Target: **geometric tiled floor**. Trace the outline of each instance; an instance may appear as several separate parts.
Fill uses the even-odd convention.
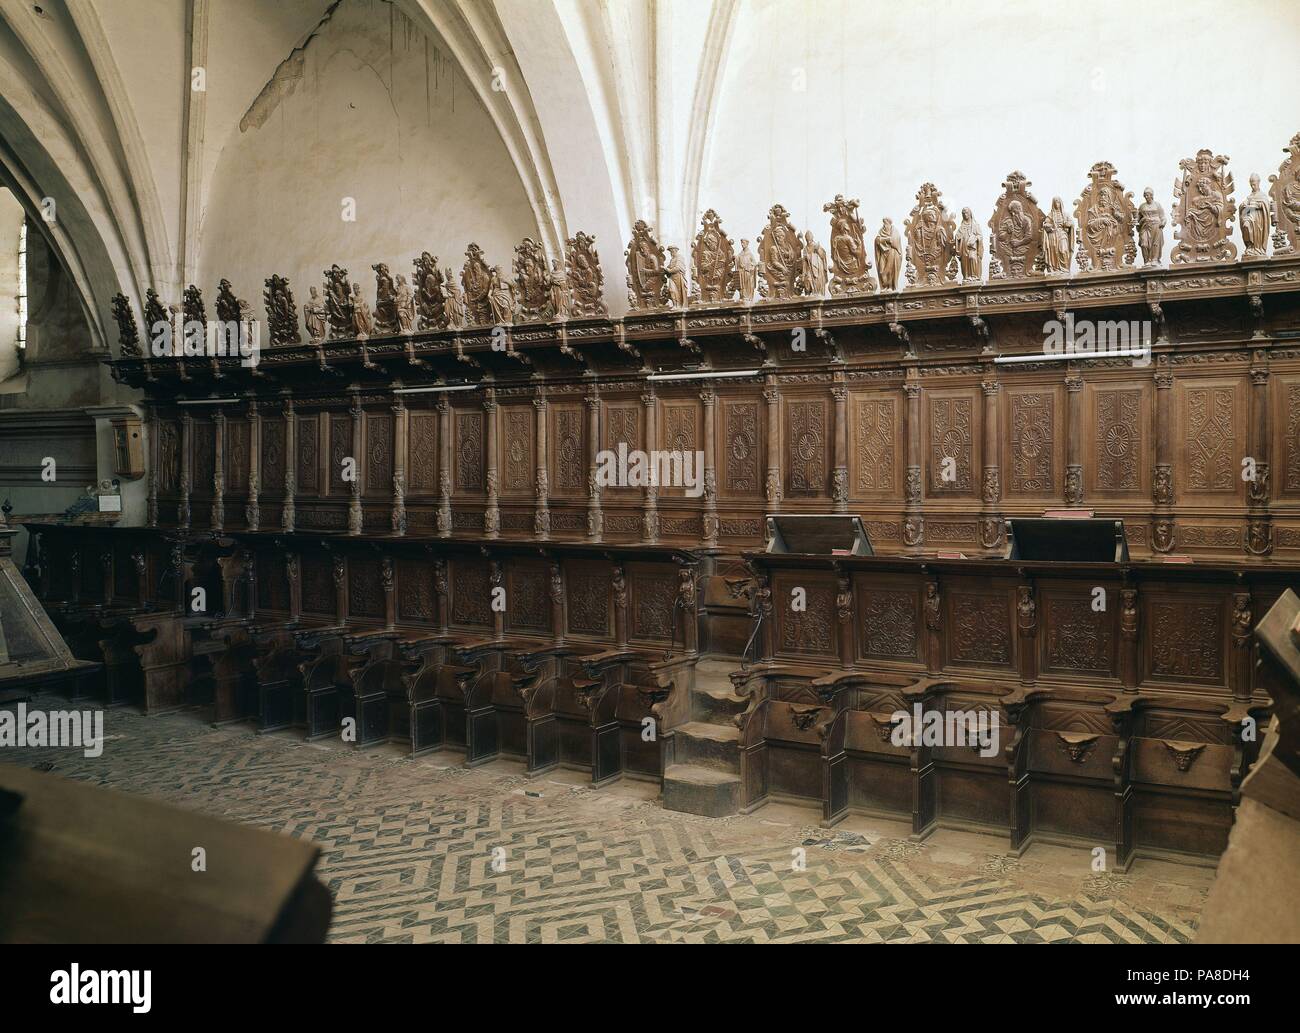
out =
[[[330,939],[339,942],[771,942],[804,941],[911,942],[1186,942],[1192,937],[1213,870],[1139,859],[1126,875],[1093,874],[1088,851],[1038,845],[1016,860],[996,837],[941,830],[922,844],[910,843],[905,824],[853,816],[832,830],[818,828],[815,809],[772,804],[746,817],[711,819],[662,810],[653,785],[631,781],[592,791],[575,772],[525,780],[520,767],[503,761],[470,771],[456,766],[455,754],[410,760],[394,746],[360,753],[339,743],[307,744],[292,735],[258,736],[243,725],[214,730],[191,711],[152,719],[126,709],[106,713],[104,753],[90,760],[76,750],[0,749],[0,761],[52,768],[55,772],[314,841],[323,849],[318,873],[335,897]],[[32,706],[67,707],[61,700],[43,699]]]

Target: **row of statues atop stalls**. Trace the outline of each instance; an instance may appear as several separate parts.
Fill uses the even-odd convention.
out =
[[[737,250],[714,209],[705,212],[688,261],[677,246],[662,247],[647,222],[638,220],[625,253],[629,304],[634,311],[684,308],[688,305],[853,295],[898,290],[902,278],[910,288],[984,281],[987,245],[969,207],[956,219],[933,183],[925,183],[901,233],[886,217],[873,241],[874,274],[858,200],[838,195],[822,208],[830,217],[829,253],[809,230],[800,234],[782,205],[773,206],[752,250],[746,238]],[[1294,254],[1300,247],[1300,136],[1298,132],[1285,149],[1287,156],[1265,193],[1258,175],[1251,175],[1249,195],[1237,204],[1227,157],[1205,149],[1181,162],[1169,217],[1148,186],[1137,204],[1109,162],[1095,163],[1070,216],[1057,196],[1044,213],[1022,172],[1009,173],[988,224],[987,273],[989,280],[1029,278],[1121,270],[1160,264],[1170,221],[1173,231],[1172,264],[1234,261],[1239,254],[1231,223],[1238,221],[1245,259],[1264,259],[1270,254]],[[374,308],[347,270],[333,264],[302,307],[309,342],[605,316],[604,279],[594,237],[580,232],[566,242],[564,258],[548,258],[543,244],[529,237],[516,247],[511,275],[487,262],[479,245],[470,244],[459,276],[427,251],[414,260],[410,279],[382,263],[372,266],[376,284]],[[270,344],[301,343],[296,304],[287,279],[271,275],[264,289]],[[152,288],[147,293],[143,317],[147,328],[176,320],[207,322],[200,290],[186,287],[183,306],[169,314]],[[128,300],[119,294],[113,301],[124,353],[139,354],[138,332]],[[226,323],[249,320],[249,308],[222,279],[216,303],[217,317]]]

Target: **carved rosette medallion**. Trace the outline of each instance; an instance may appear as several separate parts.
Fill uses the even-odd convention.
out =
[[[1232,175],[1226,171],[1228,156],[1214,154],[1208,149],[1200,149],[1194,158],[1180,160],[1181,176],[1174,182],[1175,204],[1173,215],[1175,245],[1170,260],[1172,264],[1232,261],[1237,258],[1237,246],[1231,241],[1232,224],[1236,211],[1232,195],[1234,187]]]

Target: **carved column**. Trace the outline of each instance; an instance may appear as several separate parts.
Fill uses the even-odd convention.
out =
[[[838,370],[834,375],[837,381],[832,388],[834,400],[835,423],[834,428],[834,463],[832,475],[832,495],[835,512],[848,512],[848,429],[847,406],[848,391],[843,382],[844,373]]]
[[[332,577],[335,590],[335,616],[338,623],[343,623],[347,612],[346,564],[345,559],[342,555],[334,555],[332,562]]]
[[[982,383],[983,400],[982,427],[983,432],[981,496],[983,509],[980,535],[982,547],[986,550],[998,550],[1003,541],[1004,525],[998,506],[1001,496],[999,449],[999,418],[998,399],[1001,384],[995,379],[995,370],[991,366],[986,369],[987,377]]]
[[[449,619],[450,615],[449,602],[448,565],[446,560],[439,558],[434,561],[434,583],[436,599],[438,624],[441,635],[447,636],[449,629]]]
[[[698,593],[696,582],[696,568],[684,564],[679,570],[679,589],[677,603],[677,608],[681,615],[682,635],[685,651],[689,656],[698,653],[698,611],[697,607]]]
[[[1173,467],[1173,457],[1171,441],[1173,375],[1169,368],[1169,356],[1161,355],[1157,357],[1157,369],[1154,377],[1156,396],[1155,468],[1153,482],[1153,497],[1155,512],[1152,528],[1152,547],[1156,552],[1167,553],[1173,550],[1175,543]]]
[[[350,412],[351,420],[351,455],[354,465],[349,486],[348,525],[348,535],[360,535],[363,527],[363,517],[361,499],[361,486],[363,446],[363,414],[359,393],[354,391],[351,396]]]
[[[384,594],[385,618],[385,628],[394,628],[396,621],[396,599],[394,562],[390,556],[385,555],[381,559],[380,568],[382,589]]]
[[[401,397],[397,396],[391,408],[393,414],[394,430],[394,442],[391,529],[395,534],[405,535],[407,527],[407,516],[405,502],[406,471],[408,464],[408,443],[409,413]]]
[[[1083,378],[1071,369],[1067,374],[1065,381],[1067,392],[1066,431],[1066,471],[1064,497],[1066,506],[1073,507],[1081,506],[1084,500],[1083,477],[1083,444],[1086,433],[1083,411]]]
[[[1130,587],[1125,587],[1120,590],[1120,632],[1119,671],[1121,683],[1126,691],[1136,692],[1140,677],[1139,659],[1139,606],[1138,589]]]
[[[535,470],[535,507],[534,526],[535,536],[543,541],[548,538],[551,526],[549,508],[548,440],[547,431],[548,406],[546,398],[540,395],[532,400],[535,412],[536,465]]]
[[[285,569],[289,599],[289,612],[290,620],[297,621],[301,614],[301,583],[300,576],[299,555],[294,552],[288,552],[285,557]]]
[[[190,500],[192,475],[191,470],[191,461],[193,437],[193,420],[187,408],[181,415],[181,437],[180,476],[178,514],[178,523],[181,528],[189,528],[191,521],[191,505]]]
[[[483,406],[486,429],[485,440],[485,474],[487,498],[484,516],[484,535],[489,538],[498,537],[500,526],[499,493],[499,479],[497,465],[497,422],[498,406],[495,400],[495,390],[490,387],[485,390]]]
[[[782,446],[779,407],[779,393],[775,375],[769,374],[765,379],[763,394],[766,409],[767,427],[767,463],[765,489],[768,512],[775,513],[779,511],[783,493],[782,488],[781,465]]]
[[[1254,478],[1247,483],[1249,515],[1246,549],[1251,555],[1269,555],[1273,548],[1273,537],[1269,510],[1270,488],[1270,429],[1268,353],[1262,349],[1254,351],[1251,371],[1251,414],[1250,457],[1254,459]]]
[[[214,531],[224,530],[224,446],[226,423],[225,412],[218,408],[213,418],[214,432],[214,470],[212,490],[211,519],[211,526]]]
[[[158,520],[158,505],[157,484],[160,473],[160,446],[159,442],[160,432],[156,406],[151,404],[146,406],[146,431],[149,451],[148,474],[147,527],[156,528]]]
[[[1230,686],[1234,700],[1241,702],[1249,701],[1251,695],[1251,676],[1253,664],[1252,649],[1253,640],[1252,597],[1249,592],[1234,593],[1231,632],[1233,647],[1230,671]]]
[[[587,434],[588,444],[588,476],[587,480],[589,497],[588,508],[588,537],[593,541],[601,541],[603,534],[603,516],[601,506],[601,488],[596,479],[597,456],[600,449],[600,400],[594,390],[585,397],[588,420]]]
[[[704,479],[704,511],[702,521],[703,534],[702,543],[710,546],[718,544],[719,522],[717,510],[716,431],[717,396],[715,390],[709,385],[700,391],[700,397],[703,407]]]
[[[924,617],[926,632],[925,661],[928,675],[937,675],[943,667],[942,644],[942,611],[940,585],[937,579],[931,578],[925,582]]]
[[[656,484],[652,483],[645,487],[643,522],[643,538],[646,543],[658,542],[660,527],[657,505],[658,489]],[[641,396],[644,413],[646,443],[645,447],[648,454],[652,455],[658,446],[657,401],[653,386],[648,386],[645,394]]]
[[[905,511],[903,525],[903,545],[909,550],[918,551],[924,543],[924,518],[922,510],[922,488],[920,395],[921,391],[916,368],[912,366],[907,373],[907,381],[904,385],[905,403],[904,409],[906,450],[905,499]]]
[[[563,642],[565,637],[564,584],[561,565],[554,561],[550,564],[549,573],[549,595],[551,607],[551,617],[554,641],[558,644]]]
[[[1032,685],[1036,681],[1038,656],[1036,647],[1037,625],[1036,599],[1033,584],[1023,584],[1018,587],[1017,613],[1019,664],[1020,677],[1023,684]]]
[[[282,514],[282,527],[285,532],[293,532],[295,528],[296,512],[295,498],[296,490],[296,471],[298,459],[296,418],[293,399],[286,396],[284,403],[284,470],[284,500]]]
[[[626,648],[628,643],[627,620],[628,589],[625,568],[621,565],[614,565],[612,580],[614,598],[615,636],[617,645],[621,648]]]
[[[260,460],[261,416],[258,402],[254,399],[250,399],[248,412],[249,428],[249,452],[247,498],[245,513],[246,528],[250,531],[260,530]]]
[[[855,652],[853,614],[853,598],[851,578],[845,570],[840,567],[837,571],[837,588],[836,603],[838,652],[841,666],[845,668],[852,666]]]
[[[436,406],[439,418],[439,459],[438,463],[439,505],[436,514],[436,528],[440,536],[450,536],[452,528],[452,509],[451,505],[452,485],[452,430],[451,407],[445,396],[439,399]]]

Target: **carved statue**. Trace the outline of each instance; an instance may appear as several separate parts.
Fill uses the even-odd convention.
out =
[[[240,319],[240,303],[233,293],[230,281],[224,278],[219,281],[218,291],[214,306],[216,311],[217,318],[222,324],[238,323]]]
[[[955,282],[957,270],[955,234],[955,221],[941,201],[941,192],[931,183],[924,183],[916,195],[917,201],[903,227],[908,241],[906,273],[909,286],[934,286]]]
[[[1300,248],[1300,133],[1296,133],[1284,150],[1288,153],[1277,173],[1269,177],[1275,229],[1274,240],[1274,254],[1290,254]]]
[[[466,324],[467,313],[465,299],[450,267],[445,270],[443,278],[444,307],[446,328],[451,329],[463,329]]]
[[[143,312],[144,325],[146,334],[152,339],[156,339],[164,326],[170,328],[171,324],[167,311],[161,302],[155,289],[151,287],[146,289],[146,297]]]
[[[304,305],[304,320],[310,343],[319,343],[325,340],[327,330],[327,312],[325,307],[321,302],[318,290],[315,286],[309,286],[309,299]]]
[[[1174,236],[1176,243],[1171,256],[1171,264],[1234,260],[1238,254],[1236,246],[1231,240],[1231,225],[1236,209],[1231,195],[1234,188],[1232,176],[1226,170],[1228,156],[1214,155],[1209,149],[1201,149],[1194,158],[1180,161],[1181,176],[1175,183]]]
[[[270,343],[274,345],[297,344],[301,341],[296,307],[288,280],[283,276],[273,275],[264,282],[264,301],[268,322]]]
[[[825,250],[816,241],[811,230],[804,233],[804,243],[802,253],[802,266],[800,276],[800,287],[804,294],[820,298],[826,295],[828,280],[828,262]]]
[[[670,306],[674,308],[682,308],[686,305],[688,296],[687,275],[685,263],[680,254],[679,248],[670,245],[668,249],[670,256],[665,269],[667,280],[667,293]]]
[[[426,251],[413,261],[414,271],[415,298],[417,313],[417,327],[423,331],[444,329],[446,325],[443,295],[444,277],[437,264],[437,258]]]
[[[396,277],[395,296],[395,305],[397,317],[397,330],[403,334],[412,334],[415,328],[416,312],[415,297],[404,275],[398,273]]]
[[[1003,183],[1003,193],[996,204],[994,213],[989,222],[991,256],[990,279],[1023,278],[1042,272],[1041,237],[1042,213],[1028,188],[1031,184],[1020,171],[1012,171]]]
[[[883,219],[881,228],[876,235],[874,247],[877,267],[880,275],[881,289],[891,291],[897,290],[902,266],[903,255],[901,239],[890,218]]]
[[[527,236],[515,249],[513,266],[520,318],[525,321],[546,318],[549,302],[549,282],[545,253],[541,243]]]
[[[962,282],[979,282],[982,278],[984,245],[981,231],[973,216],[971,209],[963,207],[961,223],[954,236],[954,240]]]
[[[368,339],[374,328],[369,304],[362,295],[359,283],[352,283],[352,332],[354,337],[359,340]]]
[[[761,294],[768,299],[778,300],[796,297],[799,292],[799,278],[802,268],[802,241],[790,221],[788,212],[779,203],[770,209],[767,224],[762,231],[758,243],[758,255],[762,279]]]
[[[757,290],[759,269],[757,257],[749,250],[749,242],[746,238],[741,240],[741,251],[736,261],[736,279],[740,300],[745,304],[752,304]]]
[[[386,264],[381,263],[371,266],[376,276],[376,301],[373,320],[373,332],[380,335],[389,335],[397,332],[398,322],[396,291],[394,281]]]
[[[116,293],[112,300],[112,311],[119,330],[120,355],[136,357],[141,355],[138,329],[132,309],[128,300],[122,293]]]
[[[632,309],[650,309],[663,307],[666,303],[666,280],[664,250],[654,238],[648,225],[644,220],[638,220],[633,229],[633,236],[625,253],[629,302]]]
[[[1123,266],[1131,266],[1137,256],[1132,233],[1138,215],[1131,196],[1115,178],[1115,168],[1108,162],[1098,162],[1088,171],[1090,182],[1076,202],[1074,214],[1077,223],[1079,240],[1077,254],[1080,270],[1113,271]]]
[[[1260,176],[1252,173],[1249,178],[1250,192],[1238,209],[1238,220],[1245,248],[1243,258],[1262,258],[1267,256],[1267,245],[1271,227],[1269,197],[1260,189]]]
[[[1075,242],[1075,227],[1073,221],[1064,212],[1061,197],[1055,197],[1048,213],[1044,216],[1041,226],[1041,252],[1045,272],[1049,274],[1069,274]]]
[[[847,200],[838,193],[833,200],[822,207],[831,216],[830,255],[832,272],[830,291],[833,296],[874,292],[877,284],[869,274],[871,266],[866,257],[864,238],[864,224],[858,215],[859,201],[855,199]]]
[[[188,324],[196,322],[202,326],[206,336],[206,313],[201,291],[197,286],[191,284],[184,289],[182,310],[184,323]]]
[[[1166,215],[1161,205],[1155,201],[1153,189],[1148,186],[1144,191],[1144,203],[1138,208],[1139,230],[1139,244],[1142,252],[1144,265],[1149,266],[1158,265],[1164,249],[1164,229],[1167,224]]]
[[[487,295],[490,309],[491,324],[498,326],[504,326],[512,324],[515,305],[514,287],[506,278],[501,266],[496,266],[491,270]]]
[[[491,279],[491,271],[482,257],[482,251],[477,244],[471,242],[466,251],[467,261],[463,267],[460,279],[463,288],[466,317],[469,324],[477,326],[492,324],[493,319],[492,309],[488,297]]]
[[[548,281],[549,311],[555,319],[563,320],[569,317],[572,306],[572,299],[569,278],[558,259],[552,259],[551,264],[551,271]]]
[[[348,271],[334,264],[330,269],[325,271],[325,306],[330,339],[345,338],[353,333],[353,299],[348,279]]]
[[[712,208],[702,215],[702,228],[696,237],[691,250],[694,269],[695,290],[697,299],[704,303],[716,303],[731,300],[735,287],[736,276],[734,246],[721,226],[720,217]],[[676,261],[674,249],[669,249],[674,252],[674,259],[670,261],[669,294],[674,295],[674,289],[671,279],[671,262]],[[682,307],[673,297],[674,307]]]
[[[603,317],[609,314],[603,298],[603,276],[594,242],[594,237],[580,231],[566,242],[568,271],[572,296],[572,315],[580,317]]]

